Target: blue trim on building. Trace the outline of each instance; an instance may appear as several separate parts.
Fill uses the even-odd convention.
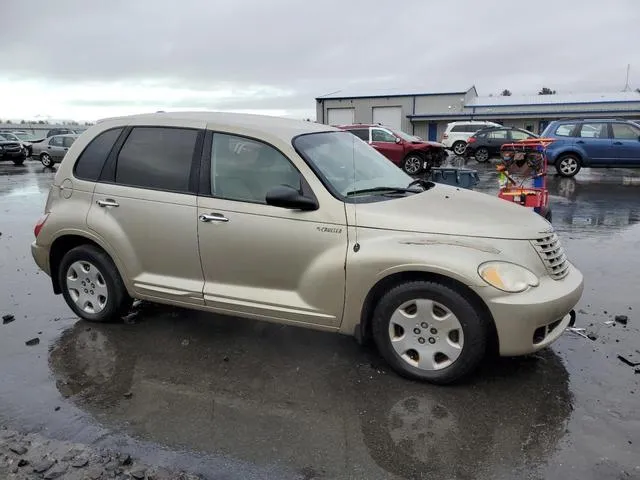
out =
[[[377,95],[351,96],[341,97],[317,97],[315,101],[328,100],[346,100],[359,99],[382,98],[388,98],[411,97],[427,97],[431,96],[452,95],[463,95],[467,93],[467,91],[462,92],[445,92],[433,93],[411,94],[395,94],[383,95],[385,94]]]
[[[458,117],[462,118],[483,117],[520,117],[529,116],[536,118],[541,115],[546,115],[561,118],[566,115],[598,115],[602,114],[611,115],[640,115],[640,109],[638,110],[615,110],[569,111],[517,112],[511,112],[473,113],[441,114],[434,114],[430,115],[424,114],[406,115],[411,120],[427,120],[441,118],[451,118]]]
[[[640,96],[638,100],[621,100],[585,102],[569,102],[549,103],[537,104],[533,103],[523,104],[516,104],[494,105],[496,104],[465,105],[464,108],[498,108],[521,107],[557,106],[591,105],[598,104],[619,104],[640,103]]]

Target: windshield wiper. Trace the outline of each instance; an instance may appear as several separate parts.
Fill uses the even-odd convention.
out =
[[[414,186],[421,186],[423,187],[425,191],[435,186],[435,183],[424,179],[417,179],[410,182],[410,183],[406,188],[408,189]]]
[[[353,190],[346,193],[346,196],[351,196],[360,194],[375,193],[387,194],[404,193],[421,193],[421,191],[419,190],[408,188],[389,187],[381,186],[376,187],[368,188],[365,189]]]

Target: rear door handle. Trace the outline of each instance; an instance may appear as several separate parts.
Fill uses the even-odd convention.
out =
[[[584,144],[585,142],[581,140],[577,140],[579,141],[576,141],[576,143],[580,144]]]
[[[96,203],[101,207],[119,207],[119,205],[115,200],[111,199],[107,199],[103,200],[98,200]]]
[[[213,222],[223,222],[221,223],[229,222],[229,219],[223,215],[218,213],[214,213],[210,214],[201,214],[198,219],[202,222],[208,223]]]

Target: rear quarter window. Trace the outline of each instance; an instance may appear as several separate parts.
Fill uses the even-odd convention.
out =
[[[80,155],[75,165],[74,171],[74,175],[78,178],[90,181],[97,181],[99,177],[104,164],[112,149],[116,141],[122,132],[123,128],[117,128],[103,132],[93,139]]]

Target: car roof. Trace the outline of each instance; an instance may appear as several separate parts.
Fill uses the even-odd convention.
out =
[[[49,138],[58,137],[70,137],[75,138],[79,137],[79,134],[56,134],[58,135],[53,135]]]
[[[97,124],[109,123],[115,126],[132,125],[175,126],[192,126],[197,123],[204,123],[208,129],[225,131],[229,129],[234,131],[261,132],[290,141],[292,137],[302,134],[308,133],[334,131],[340,131],[340,129],[315,122],[263,115],[221,112],[159,112],[155,113],[118,117],[99,120]]]

